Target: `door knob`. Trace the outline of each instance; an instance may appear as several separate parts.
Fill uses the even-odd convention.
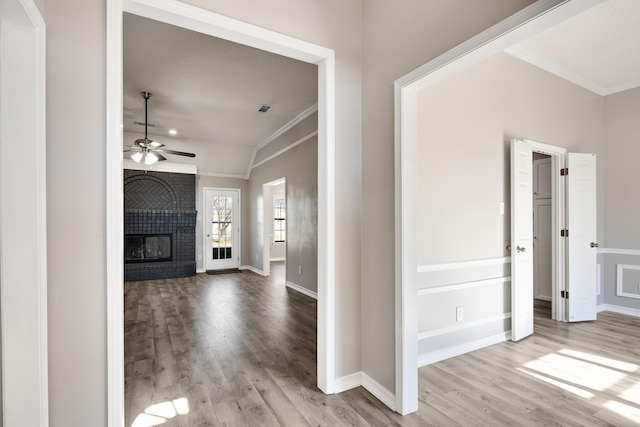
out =
[[[599,244],[595,242],[591,242],[590,245],[591,248],[595,248],[599,247]]]
[[[522,252],[526,252],[526,248],[524,247],[517,246],[516,249],[518,253]]]
[[[210,237],[212,235],[208,234],[207,233],[207,237]]]

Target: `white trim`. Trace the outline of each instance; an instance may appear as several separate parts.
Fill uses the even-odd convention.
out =
[[[395,403],[396,399],[395,395],[390,391],[368,375],[362,371],[361,371],[341,377],[335,379],[335,392],[340,393],[362,386],[390,409],[396,411]]]
[[[640,271],[640,266],[638,265],[620,264],[616,264],[616,295],[622,297],[636,299],[640,299],[640,294],[635,294],[624,292],[624,283],[623,278],[625,270],[633,270]]]
[[[355,373],[347,375],[342,377],[336,378],[335,383],[335,392],[336,394],[362,386],[362,378],[364,372],[360,371]]]
[[[335,183],[336,167],[335,144],[335,52],[330,49],[205,10],[174,0],[107,0],[106,8],[107,18],[106,75],[110,76],[106,81],[106,181],[107,191],[106,212],[107,268],[107,379],[108,383],[107,410],[107,423],[109,427],[124,425],[124,351],[122,294],[123,290],[123,271],[122,250],[123,244],[122,133],[120,125],[122,118],[122,23],[124,11],[282,55],[318,65],[318,297],[317,360],[318,386],[324,393],[334,393],[336,344],[335,317],[336,245],[335,214]]]
[[[299,139],[293,143],[285,147],[273,154],[264,159],[250,167],[251,170],[275,158],[289,150],[310,139],[317,135],[318,135],[318,131],[315,131]]]
[[[504,50],[509,54],[521,60],[531,64],[563,79],[573,83],[597,94],[603,96],[609,95],[616,92],[611,92],[606,88],[570,69],[560,66],[557,62],[549,60],[548,58],[541,55],[522,46],[516,45]]]
[[[640,317],[640,309],[637,309],[620,306],[608,304],[603,304],[598,307],[598,312],[604,311],[608,311],[616,313],[623,314],[635,317]]]
[[[286,261],[286,258],[284,257],[272,257],[271,259],[270,257],[270,262],[277,262]]]
[[[454,270],[487,266],[505,264],[510,264],[511,260],[511,257],[500,257],[496,258],[492,258],[450,262],[446,263],[430,264],[419,265],[417,269],[417,273],[423,273],[448,270]]]
[[[415,250],[416,246],[415,183],[417,172],[416,156],[417,138],[417,92],[422,89],[490,56],[582,11],[604,0],[571,1],[567,0],[539,0],[524,9],[409,73],[395,81],[395,136],[394,140],[395,162],[395,254],[396,304],[395,308],[396,336],[395,350],[396,372],[396,406],[399,413],[406,414],[418,410],[417,362],[416,347],[417,339],[415,289],[416,273]]]
[[[439,351],[420,354],[418,357],[418,367],[422,367],[444,360],[464,354],[506,341],[511,340],[511,331],[508,331],[475,341],[447,348]]]
[[[504,50],[511,55],[551,73],[597,94],[602,96],[606,96],[630,89],[640,86],[640,80],[631,81],[620,85],[605,87],[590,79],[586,78],[580,74],[572,70],[568,69],[549,59],[533,51],[522,46],[513,46]]]
[[[14,163],[14,168],[0,168],[0,188],[11,186],[14,191],[0,192],[0,338],[2,342],[0,354],[2,369],[1,402],[3,406],[1,424],[9,426],[26,425],[45,427],[49,425],[48,342],[48,325],[46,149],[46,25],[35,3],[31,0],[3,1],[0,19],[1,62],[16,52],[25,59],[0,68],[3,101],[1,122],[7,119],[11,109],[6,107],[19,99],[19,109],[14,110],[19,120],[29,119],[31,132],[23,139],[15,140],[13,131],[23,132],[18,126],[0,124],[0,159],[14,159],[13,149],[20,146],[30,155],[24,159],[32,159],[27,169],[20,169],[20,163]],[[34,275],[23,277],[23,265],[11,263],[14,236],[5,230],[10,227],[18,233],[22,244],[33,248],[29,260]],[[7,221],[15,215],[21,215],[24,208],[28,208],[32,215],[17,224]],[[16,202],[15,194],[27,195],[29,200],[26,206]],[[19,179],[26,173],[35,179],[23,182]],[[26,237],[20,231],[24,229],[29,233]],[[16,275],[24,280],[15,282]],[[8,89],[6,85],[14,89],[13,93]]]
[[[159,162],[150,166],[127,159],[123,159],[123,169],[147,171],[176,173],[189,174],[198,175],[197,165],[162,162]]]
[[[419,296],[430,295],[438,293],[450,292],[479,287],[502,283],[511,283],[511,276],[506,276],[504,277],[500,277],[468,282],[438,286],[435,287],[418,289],[416,294]]]
[[[626,249],[606,248],[602,248],[598,250],[599,255],[600,254],[608,254],[623,255],[640,256],[640,250],[636,249]]]
[[[396,401],[396,396],[389,390],[383,386],[371,377],[363,372],[362,375],[362,386],[389,408],[393,411],[396,411],[397,409],[395,405]]]
[[[461,322],[450,326],[429,331],[422,332],[418,334],[418,341],[430,338],[436,336],[447,334],[458,331],[505,320],[512,317],[510,312],[491,317],[476,320],[468,322]]]
[[[253,163],[258,152],[261,148],[265,147],[270,143],[283,134],[301,122],[312,114],[318,111],[318,102],[309,107],[269,137],[260,143],[253,149],[247,169],[247,171],[244,177],[247,181],[250,177],[251,171],[255,166]]]
[[[286,281],[286,287],[287,287],[298,292],[314,299],[317,300],[318,298],[317,292],[312,291],[302,286],[289,281]]]
[[[219,173],[215,172],[203,171],[198,171],[198,175],[201,176],[206,176],[222,178],[228,178],[245,180],[246,179],[244,175],[238,174]]]
[[[202,273],[206,273],[206,269],[202,268],[198,268],[197,270],[196,268],[196,274]]]
[[[257,268],[250,265],[242,265],[237,268],[240,270],[248,270],[262,276],[265,276],[263,270]]]
[[[606,311],[630,316],[635,317],[640,317],[640,309],[626,307],[609,304],[600,304],[597,308],[597,312],[600,313]]]

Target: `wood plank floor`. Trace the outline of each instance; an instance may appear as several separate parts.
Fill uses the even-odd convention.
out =
[[[186,426],[497,426],[640,425],[640,319],[602,312],[598,321],[571,325],[551,321],[548,311],[536,310],[535,335],[517,343],[507,342],[421,368],[419,412],[404,418],[390,411],[362,387],[337,395],[324,395],[316,387],[316,301],[285,287],[283,264],[273,264],[270,279],[249,272],[212,275],[200,274],[190,278],[125,283],[125,414],[127,427]]]

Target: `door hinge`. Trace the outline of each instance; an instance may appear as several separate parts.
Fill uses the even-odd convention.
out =
[[[561,233],[561,237],[569,237],[569,234],[568,229],[562,229],[560,235]]]
[[[567,168],[562,168],[560,171],[560,175],[563,176],[567,176],[569,172],[569,169]]]
[[[569,297],[569,291],[562,290],[561,293],[561,298],[568,299]]]

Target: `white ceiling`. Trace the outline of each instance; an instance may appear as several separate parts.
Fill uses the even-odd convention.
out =
[[[567,20],[507,50],[511,54],[573,82],[603,96],[640,86],[640,0],[607,0],[578,15]]]
[[[317,66],[145,18],[126,13],[124,17],[123,100],[123,125],[125,133],[144,133],[144,126],[134,125],[133,121],[144,122],[144,100],[139,92],[147,91],[152,93],[148,108],[148,121],[157,127],[149,127],[149,134],[170,149],[195,152],[200,157],[210,154],[216,157],[206,167],[213,172],[244,175],[255,147],[271,137],[302,113],[317,104]],[[262,104],[272,105],[272,109],[265,114],[257,111]],[[168,155],[170,162],[182,162],[190,159]],[[168,129],[176,129],[177,136],[169,136]],[[129,147],[133,143],[125,136],[124,145]]]

